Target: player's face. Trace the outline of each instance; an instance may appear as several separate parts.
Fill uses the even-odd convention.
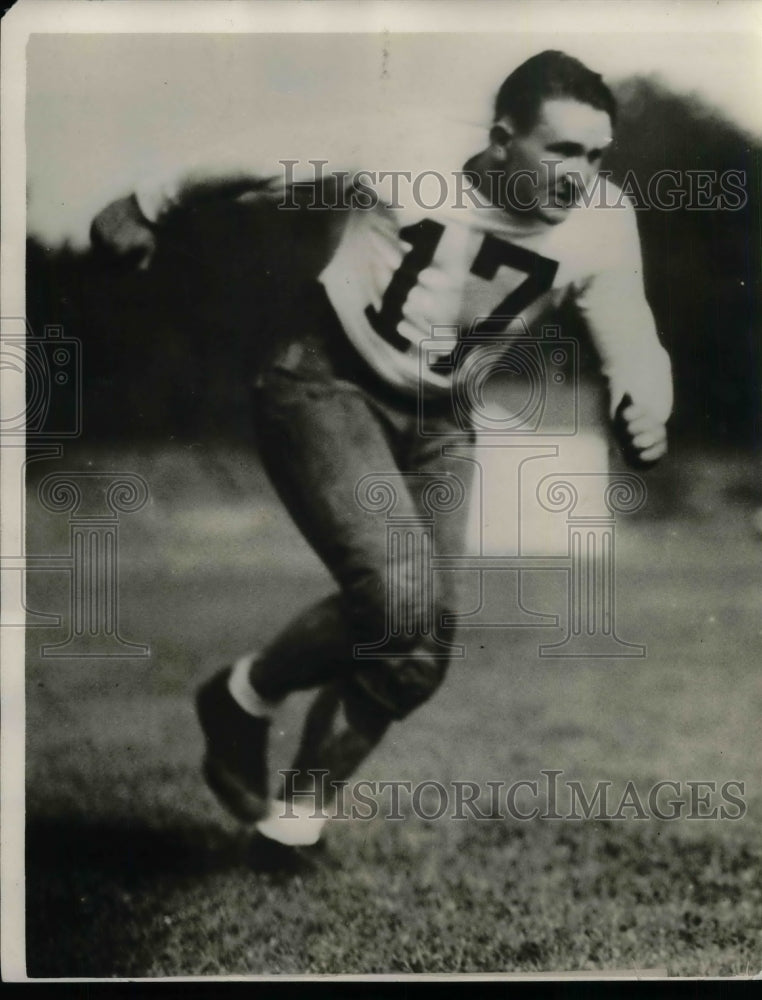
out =
[[[598,171],[602,155],[612,138],[612,124],[606,112],[572,99],[549,99],[541,105],[536,125],[526,134],[513,133],[504,144],[504,173],[506,204],[526,209],[553,224],[563,221],[576,204],[580,186],[588,187]]]

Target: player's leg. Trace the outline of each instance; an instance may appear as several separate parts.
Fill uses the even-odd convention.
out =
[[[386,628],[388,569],[385,518],[361,508],[355,497],[356,486],[366,474],[396,473],[398,461],[417,463],[408,442],[415,427],[415,410],[393,414],[338,374],[321,338],[302,335],[260,381],[257,409],[263,460],[291,515],[341,585],[341,593],[302,614],[253,665],[243,659],[226,683],[235,694],[236,710],[252,717],[251,746],[261,747],[261,733],[279,700],[293,690],[331,679],[342,684],[343,708],[327,713],[327,695],[318,701],[308,721],[298,762],[301,770],[325,769],[336,781],[348,776],[378,742],[392,718],[402,718],[429,697],[443,678],[447,660],[430,636],[414,625],[430,612],[421,606],[422,592],[415,559],[394,571],[401,591],[393,599],[405,609],[411,628],[397,639],[397,654],[381,661],[364,661],[360,669],[352,656],[355,644],[378,641]],[[233,811],[254,819],[262,813],[263,784],[247,782],[246,771],[265,770],[253,767],[238,723],[229,728],[236,745],[222,765],[251,793],[241,808],[234,789],[217,779],[216,790]],[[412,522],[421,514],[420,498],[414,498],[403,481],[397,481],[395,514]],[[432,473],[449,471],[441,464],[441,447],[436,461],[422,459]],[[205,727],[211,750],[214,735]],[[221,695],[225,682],[219,678],[217,688]],[[459,518],[448,518],[451,527]]]
[[[374,706],[353,702],[339,683],[327,685],[320,689],[307,715],[302,733],[301,743],[290,772],[287,773],[287,791],[314,792],[319,807],[330,800],[330,782],[340,782],[350,777],[380,741],[388,728],[390,720],[386,713],[376,711]],[[314,775],[325,774],[325,781],[314,781]]]
[[[301,612],[249,662],[249,683],[261,697],[277,704],[293,691],[309,689],[334,680],[347,666],[347,652],[351,645],[352,640],[343,599],[341,593],[334,593]],[[305,650],[309,650],[309,655],[305,657]]]
[[[330,815],[331,784],[349,779],[382,738],[392,719],[402,718],[429,698],[443,680],[448,661],[445,642],[454,642],[453,630],[443,619],[458,608],[455,573],[436,574],[433,589],[420,580],[421,563],[415,560],[406,567],[390,565],[388,551],[383,595],[388,603],[416,603],[421,593],[431,595],[432,608],[408,607],[407,622],[427,621],[431,627],[399,650],[399,655],[377,660],[354,660],[351,669],[339,683],[328,685],[319,692],[308,714],[296,759],[288,772],[284,797],[293,800],[293,810],[302,821],[301,830],[290,811],[277,805],[260,829],[289,843],[311,843],[320,833],[324,815]],[[469,444],[472,436],[456,431],[444,416],[439,425],[442,436],[435,441],[418,439],[415,415],[406,409],[383,416],[390,417],[400,431],[395,456],[413,474],[408,480],[398,476],[394,488],[405,495],[403,516],[408,533],[418,525],[423,535],[432,513],[426,498],[427,489],[436,485],[441,500],[450,493],[446,511],[440,511],[436,536],[437,552],[455,555],[462,553],[465,536],[471,463],[448,454],[447,444]],[[410,588],[399,593],[394,582],[406,579]],[[384,623],[378,612],[371,618],[379,630]],[[382,637],[380,630],[373,637]]]
[[[365,473],[396,468],[387,432],[361,392],[346,379],[339,378],[319,324],[314,322],[283,350],[259,381],[255,397],[255,417],[263,461],[290,514],[340,584],[341,593],[302,613],[253,663],[246,658],[205,684],[198,696],[199,717],[207,739],[206,775],[212,788],[236,816],[254,820],[263,813],[267,771],[264,752],[269,724],[281,701],[289,692],[341,677],[351,671],[356,622],[377,619],[379,576],[383,571],[385,556],[384,520],[361,508],[355,501],[355,487]]]
[[[355,699],[338,683],[324,685],[318,692],[306,716],[298,751],[291,768],[282,772],[283,782],[277,798],[273,800],[268,816],[256,825],[260,833],[285,845],[306,846],[317,842],[326,821],[330,816],[337,785],[346,781],[380,742],[388,729],[391,719],[384,710],[364,699]]]
[[[262,455],[269,474],[293,519],[339,583],[340,591],[299,615],[263,652],[251,666],[250,678],[257,695],[279,700],[294,690],[323,684],[307,716],[286,793],[295,800],[292,808],[306,821],[322,801],[314,783],[315,772],[324,772],[326,790],[352,773],[381,740],[395,714],[397,706],[366,698],[358,699],[345,691],[355,671],[354,646],[381,638],[385,626],[387,567],[386,525],[383,514],[369,512],[356,499],[357,484],[368,474],[397,474],[397,460],[393,451],[394,428],[385,423],[369,404],[367,396],[350,383],[336,383],[331,391],[319,391],[315,383],[296,384],[273,372],[259,398],[259,423],[267,430],[262,439]],[[309,843],[319,832],[319,822],[280,822],[281,805],[275,803],[270,817],[258,825],[263,833],[286,843]],[[398,510],[412,520],[418,511],[405,483],[398,484]],[[282,455],[302,454],[298,463],[282,463]]]
[[[422,473],[414,492],[414,499],[421,513],[431,515],[431,503],[435,504],[434,555],[461,556],[465,551],[472,500],[474,468],[472,449],[476,441],[476,434],[473,428],[455,422],[449,400],[435,404],[431,400],[424,402],[427,407],[427,435],[421,435],[417,429],[407,437],[405,452],[399,456],[401,470]],[[451,616],[462,610],[467,589],[474,584],[470,574],[452,570],[435,570],[432,595],[435,627],[438,638],[449,643],[456,642],[456,630],[450,623]],[[440,483],[439,488],[428,499],[425,493],[427,482]],[[417,426],[421,418],[416,417]]]

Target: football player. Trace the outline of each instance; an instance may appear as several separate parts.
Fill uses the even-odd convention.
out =
[[[480,348],[473,331],[502,335],[505,351],[513,334],[570,298],[586,320],[609,390],[610,408],[632,460],[650,464],[666,453],[666,423],[672,404],[670,361],[659,340],[644,291],[634,208],[598,170],[615,125],[616,101],[600,76],[564,53],[546,50],[515,69],[500,87],[485,145],[467,148],[445,124],[429,119],[423,128],[396,139],[370,115],[339,159],[321,145],[310,148],[291,123],[278,159],[263,165],[260,150],[236,162],[171,172],[162,182],[150,177],[134,194],[109,205],[93,221],[93,241],[148,264],[167,214],[197,198],[236,196],[249,191],[292,208],[288,189],[306,178],[331,177],[334,197],[350,208],[337,248],[316,281],[294,290],[291,305],[278,316],[279,336],[266,365],[254,378],[255,420],[262,459],[288,511],[336,580],[337,593],[300,613],[270,644],[214,675],[198,692],[197,708],[207,745],[204,770],[209,785],[234,816],[255,824],[258,857],[276,856],[319,840],[324,819],[298,792],[317,792],[315,773],[329,802],[331,783],[347,779],[389,729],[429,699],[445,678],[450,630],[441,623],[458,608],[451,574],[441,574],[431,601],[423,595],[415,546],[388,556],[385,519],[358,502],[356,491],[368,474],[394,474],[395,514],[414,526],[424,508],[425,485],[435,477],[468,486],[464,465],[446,445],[465,442],[463,428],[453,419],[452,392],[471,347]],[[268,732],[289,693],[317,687],[293,770],[289,809],[269,796],[267,756]],[[456,555],[463,547],[466,504],[461,502],[438,520],[437,550]],[[387,599],[404,608],[406,627],[392,634],[387,628]],[[356,657],[355,650],[385,639],[383,657]],[[436,425],[437,436],[420,436],[419,406]],[[364,137],[382,140],[382,152],[363,154]],[[434,354],[430,350],[433,330],[451,331]]]

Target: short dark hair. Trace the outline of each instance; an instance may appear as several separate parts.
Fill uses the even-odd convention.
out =
[[[541,105],[544,100],[555,98],[571,98],[606,112],[614,125],[616,120],[616,100],[600,74],[593,72],[577,59],[557,50],[546,50],[528,59],[514,70],[504,81],[497,95],[495,103],[495,121],[507,115],[521,135],[529,132],[537,122]]]

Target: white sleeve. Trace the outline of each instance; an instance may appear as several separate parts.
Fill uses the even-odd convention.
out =
[[[661,344],[644,290],[641,255],[634,209],[628,202],[623,207],[599,207],[595,211],[601,253],[599,269],[577,288],[576,302],[589,330],[591,338],[600,358],[602,371],[608,381],[610,394],[610,413],[612,417],[624,395],[629,394],[633,402],[646,408],[659,420],[666,421],[672,410],[673,398],[671,366],[669,356]]]
[[[296,174],[290,160],[284,156],[284,163],[259,164],[255,158],[241,159],[223,154],[218,156],[210,155],[196,162],[188,162],[153,172],[150,176],[139,181],[134,192],[140,210],[148,221],[159,224],[169,211],[191,200],[233,197],[251,191],[262,191],[272,195],[284,194],[289,183],[314,179],[303,171],[301,177]]]

